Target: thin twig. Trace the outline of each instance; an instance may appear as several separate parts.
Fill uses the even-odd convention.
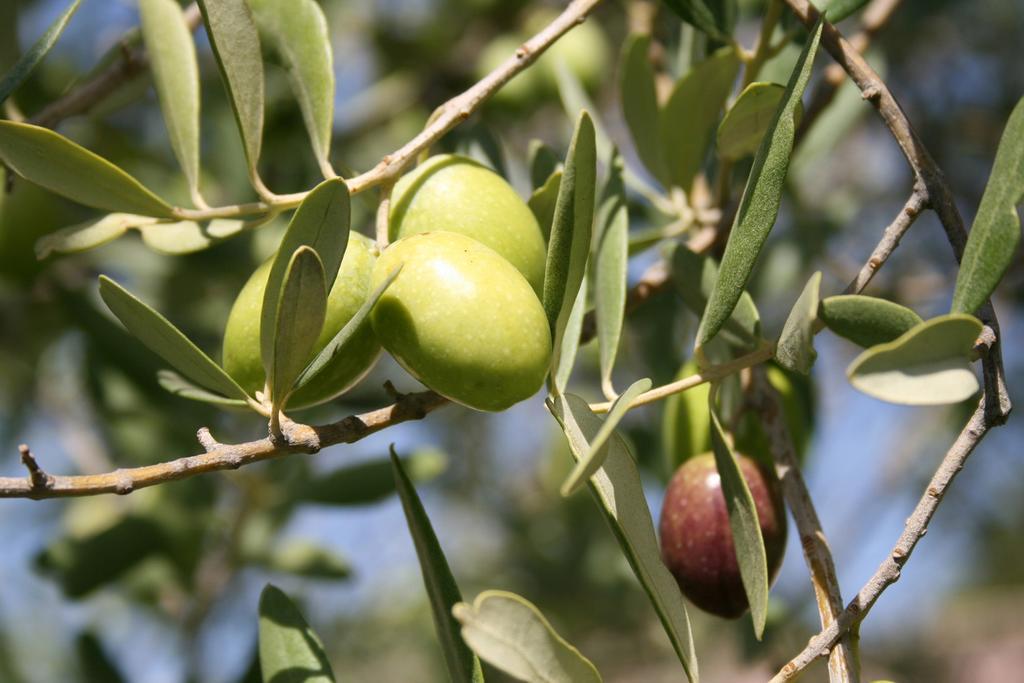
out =
[[[22,463],[29,472],[28,481],[32,490],[37,491],[43,491],[50,487],[53,479],[41,468],[26,444],[19,445],[19,451]]]
[[[105,69],[90,79],[76,86],[63,96],[53,101],[32,117],[29,122],[44,127],[52,128],[67,118],[86,113],[117,90],[143,73],[148,68],[149,62],[148,55],[143,47],[135,47],[122,38],[121,54]],[[193,2],[184,12],[186,23],[190,30],[194,31],[201,22],[201,16],[197,5]]]
[[[846,288],[845,293],[859,293],[868,285],[876,273],[885,263],[899,244],[904,235],[914,223],[926,204],[925,192],[920,188],[916,188],[894,220],[884,231],[881,239],[854,279]]]

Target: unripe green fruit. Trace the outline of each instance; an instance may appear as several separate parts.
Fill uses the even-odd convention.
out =
[[[469,158],[453,155],[436,155],[399,180],[394,189],[390,216],[389,237],[391,242],[418,233],[444,231],[465,235],[491,248],[520,271],[538,295],[542,290],[546,258],[544,237],[533,213],[515,191],[502,177]]]
[[[707,453],[689,459],[678,469],[667,487],[660,518],[660,540],[663,559],[685,596],[699,608],[725,618],[739,618],[749,607],[738,565],[726,504],[713,454]],[[738,466],[750,490],[757,512],[766,552],[769,583],[773,582],[780,568],[785,550],[787,530],[785,512],[778,483],[771,471],[745,456],[737,455]]]
[[[592,90],[598,87],[607,76],[609,48],[604,33],[594,19],[590,19],[573,27],[538,59],[537,68],[552,90],[557,89],[557,77],[558,63],[563,62],[585,88]],[[538,32],[553,21],[558,14],[550,10],[543,9],[532,13],[526,20],[524,24],[527,34],[532,35]]]
[[[402,263],[402,270],[378,301],[370,316],[379,341],[405,369],[430,388],[452,400],[479,410],[500,411],[535,394],[544,383],[551,357],[550,327],[542,306],[524,276],[495,251],[463,235],[444,231],[411,235],[392,244],[382,253],[373,271],[374,288]]]
[[[265,289],[272,261],[268,260],[255,270],[239,294],[229,314],[224,336],[223,363],[225,370],[250,394],[264,389],[265,378],[260,349],[260,320]],[[328,300],[325,323],[310,360],[331,340],[362,306],[371,290],[369,285],[374,263],[373,242],[362,235],[350,233],[347,248]],[[346,344],[345,352],[336,356],[323,371],[289,398],[287,407],[295,409],[317,405],[336,397],[360,380],[373,366],[380,353],[380,346],[368,321],[364,321]]]

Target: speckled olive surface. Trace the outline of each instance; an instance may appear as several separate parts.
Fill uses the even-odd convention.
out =
[[[469,158],[453,155],[436,155],[399,180],[393,192],[389,228],[389,240],[393,242],[414,234],[437,231],[455,232],[470,237],[494,250],[520,271],[538,295],[542,290],[546,256],[546,247],[542,232],[531,210],[510,185],[499,175]]]
[[[260,351],[260,317],[266,284],[272,260],[268,260],[256,269],[239,294],[230,312],[224,335],[223,364],[226,371],[249,393],[264,389],[265,378]],[[361,307],[370,291],[370,280],[375,260],[373,242],[362,235],[351,233],[337,277],[329,295],[325,323],[310,360],[333,338]],[[346,352],[335,357],[320,375],[290,397],[287,407],[294,409],[312,406],[332,399],[359,381],[372,368],[382,349],[366,319],[348,342]]]
[[[749,606],[741,580],[725,501],[713,454],[705,453],[687,460],[675,473],[667,488],[660,519],[661,546],[663,559],[686,597],[699,608],[725,618],[737,618],[747,611]],[[774,580],[781,565],[786,543],[786,517],[779,486],[771,473],[746,456],[738,455],[739,467],[754,499],[765,544],[770,584]]]
[[[373,271],[373,287],[402,263],[401,272],[376,304],[370,317],[380,342],[404,368],[428,387],[457,402],[479,410],[500,411],[535,394],[542,387],[550,363],[551,345],[549,325],[541,304],[530,285],[515,267],[493,250],[464,235],[448,232],[429,232],[404,238],[384,249]]]

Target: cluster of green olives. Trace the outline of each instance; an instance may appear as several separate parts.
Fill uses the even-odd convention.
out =
[[[530,209],[503,178],[472,160],[461,156],[439,155],[428,160],[396,183],[392,198],[388,246],[377,257],[375,245],[363,235],[351,234],[337,278],[329,294],[327,317],[314,354],[318,353],[357,312],[370,293],[401,265],[400,271],[346,347],[315,380],[293,394],[288,407],[301,408],[331,400],[360,380],[374,364],[382,347],[423,384],[454,401],[479,410],[500,411],[535,394],[543,385],[550,361],[552,341],[549,324],[540,300],[546,257],[545,239]],[[269,272],[269,261],[256,270],[241,291],[229,315],[224,338],[223,360],[226,371],[251,393],[264,388],[264,373],[260,355],[260,309]]]

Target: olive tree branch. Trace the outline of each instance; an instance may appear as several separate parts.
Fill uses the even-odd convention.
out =
[[[539,32],[526,41],[511,55],[496,68],[468,89],[441,105],[421,132],[397,150],[384,156],[374,168],[345,180],[352,195],[377,186],[395,181],[405,169],[424,150],[428,148],[459,124],[465,121],[508,81],[531,65],[542,53],[572,28],[582,22],[601,0],[572,0],[564,10]],[[282,210],[296,207],[308,195],[308,191],[275,196],[272,203],[262,201],[204,209],[175,208],[173,213],[180,218],[190,220],[202,220],[264,213],[272,209]]]
[[[29,122],[41,126],[52,128],[64,120],[73,116],[86,113],[117,90],[140,75],[148,68],[149,60],[145,48],[133,44],[132,35],[136,33],[136,29],[127,34],[120,41],[120,55],[107,67],[91,78],[77,85],[64,95],[50,103],[30,118]],[[201,16],[197,4],[192,2],[184,11],[185,21],[190,30],[195,30],[201,22]]]

